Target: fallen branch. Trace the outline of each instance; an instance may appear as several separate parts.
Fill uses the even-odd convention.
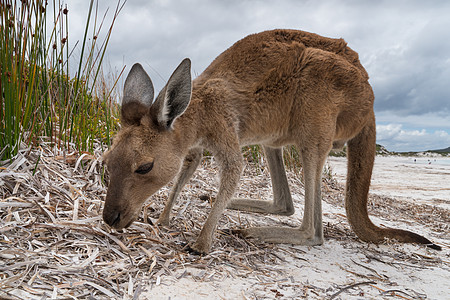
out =
[[[340,294],[348,290],[358,286],[365,285],[369,285],[376,284],[376,282],[372,281],[365,281],[367,282],[362,282],[353,284],[343,288],[337,292],[330,296],[330,300],[334,299],[335,298]]]

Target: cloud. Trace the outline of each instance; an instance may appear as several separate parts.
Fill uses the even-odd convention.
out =
[[[125,63],[129,66],[135,61],[146,62],[166,77],[183,57],[190,56],[198,74],[219,54],[238,40],[251,33],[276,28],[295,28],[315,32],[325,36],[345,38],[351,47],[359,52],[362,61],[368,70],[378,98],[377,108],[382,110],[411,108],[405,100],[419,98],[426,94],[431,100],[436,91],[441,96],[447,94],[445,81],[450,75],[447,70],[450,62],[450,19],[445,17],[450,11],[450,3],[444,1],[431,4],[421,1],[410,1],[406,2],[392,1],[373,2],[367,1],[239,1],[235,0],[225,1],[181,1],[168,0],[150,1],[134,0],[126,3],[116,23],[108,52],[113,65]],[[71,30],[77,35],[81,35],[84,29],[80,24],[85,19],[87,7],[82,0],[71,0],[70,5],[72,15]],[[114,7],[115,2],[100,1],[100,13],[110,6],[110,16]],[[80,11],[81,18],[75,14],[76,10]]]
[[[382,111],[383,112],[376,112],[376,116],[377,124],[382,125],[390,124],[394,122],[397,124],[402,124],[406,128],[415,130],[424,128],[430,130],[444,130],[450,132],[450,114],[446,115],[438,115],[434,113],[424,113],[421,115],[399,115],[394,112],[390,111],[386,112]]]
[[[414,9],[410,9],[410,13],[398,19],[396,24],[384,24],[397,29],[389,34],[382,35],[389,36],[389,40],[381,44],[370,51],[371,55],[366,66],[370,74],[376,97],[375,107],[377,111],[394,111],[400,115],[408,115],[412,114],[419,115],[431,112],[441,115],[448,115],[450,111],[450,87],[448,83],[450,78],[450,32],[445,29],[450,27],[450,19],[440,17],[441,12],[436,6],[424,7],[419,5]],[[441,11],[450,11],[450,7],[446,4]]]
[[[377,143],[385,146],[389,151],[419,151],[434,150],[442,148],[444,147],[441,145],[450,145],[450,134],[443,130],[429,131],[425,129],[417,130],[413,130],[403,129],[403,125],[392,123],[394,124],[381,125],[377,125]]]
[[[369,72],[376,97],[375,107],[376,111],[393,111],[400,115],[419,114],[430,112],[443,115],[450,113],[450,55],[450,18],[445,17],[450,11],[450,2],[435,2],[431,5],[418,1],[405,2],[389,1],[378,2],[354,1],[206,1],[168,1],[129,1],[120,16],[110,46],[110,57],[114,64],[125,62],[128,66],[137,61],[142,62],[149,70],[157,88],[161,88],[179,62],[185,57],[191,57],[195,74],[201,73],[215,57],[234,43],[248,34],[275,28],[296,28],[314,32],[327,36],[345,38],[351,47],[359,52],[363,64]]]
[[[253,0],[249,1],[193,0],[135,0],[127,2],[117,20],[108,48],[108,59],[113,69],[121,70],[123,65],[127,65],[126,74],[133,63],[141,62],[152,79],[156,90],[161,89],[175,68],[184,57],[191,57],[194,76],[199,75],[214,58],[238,40],[249,34],[275,28],[291,28],[304,30],[331,37],[343,37],[353,49],[359,53],[361,62],[367,69],[375,94],[375,109],[378,120],[382,120],[384,125],[405,120],[404,130],[420,130],[425,127],[429,136],[438,137],[430,132],[439,130],[450,131],[450,47],[450,1],[357,1],[350,0],[336,1],[300,1],[294,0],[272,1]],[[71,0],[69,4],[71,41],[82,38],[87,10],[84,0]],[[100,16],[110,5],[110,16],[117,3],[106,1],[99,1]],[[449,146],[441,143],[441,148]]]

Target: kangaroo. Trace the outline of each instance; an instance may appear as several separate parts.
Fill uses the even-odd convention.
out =
[[[299,228],[273,227],[246,228],[240,231],[243,236],[257,238],[266,242],[308,245],[321,245],[324,240],[322,224],[321,191],[322,170],[329,150],[348,144],[348,169],[345,202],[346,212],[350,225],[360,239],[369,242],[382,242],[386,237],[400,242],[425,244],[436,249],[441,248],[422,236],[405,230],[376,227],[369,218],[367,208],[368,194],[375,154],[376,131],[373,106],[374,96],[367,73],[360,63],[357,53],[347,46],[343,39],[334,39],[296,30],[273,30],[247,36],[219,55],[201,75],[191,82],[190,60],[185,58],[173,73],[165,86],[153,102],[154,90],[151,80],[140,64],[135,64],[126,78],[121,111],[122,128],[116,136],[111,148],[103,157],[111,175],[103,213],[103,220],[116,230],[129,226],[138,215],[143,204],[150,196],[177,176],[174,186],[158,222],[164,225],[169,225],[170,212],[181,190],[199,165],[203,149],[208,149],[216,158],[220,167],[220,184],[216,200],[198,237],[191,249],[200,253],[207,253],[211,247],[217,223],[225,208],[269,214],[293,215],[294,209],[282,158],[282,146],[295,144],[301,155],[305,185],[305,200],[302,224]],[[241,151],[242,145],[263,144],[273,186],[273,201],[268,201],[232,198],[237,187],[244,162]]]

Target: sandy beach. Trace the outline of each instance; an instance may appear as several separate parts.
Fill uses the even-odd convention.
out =
[[[277,274],[273,276],[262,278],[250,271],[244,275],[238,275],[231,269],[229,274],[218,280],[197,281],[193,284],[190,279],[172,280],[152,286],[146,297],[164,299],[297,299],[301,298],[314,299],[395,299],[446,299],[450,293],[449,236],[448,225],[445,233],[435,233],[425,224],[419,224],[411,220],[403,219],[400,211],[396,217],[388,216],[373,217],[374,222],[383,226],[392,226],[420,232],[445,245],[443,251],[439,252],[420,246],[390,243],[383,245],[366,244],[358,240],[349,240],[342,237],[329,237],[324,245],[312,247],[285,245],[277,245],[274,250],[279,258],[278,263],[271,265]],[[450,158],[419,158],[383,157],[376,157],[371,193],[384,197],[394,198],[394,201],[408,201],[412,205],[419,204],[442,207],[448,215],[450,206]],[[324,222],[333,228],[337,227],[344,231],[349,229],[346,222],[344,209],[333,201],[328,202],[330,194],[324,190]],[[329,157],[327,163],[339,185],[345,185],[346,167],[346,158]],[[293,218],[300,224],[303,199],[299,194],[294,196],[297,212]],[[436,259],[442,262],[435,265],[420,265],[419,260]],[[195,277],[201,270],[189,269],[188,273]],[[264,216],[253,215],[248,218],[264,220]],[[286,217],[271,217],[283,223]],[[350,286],[354,286],[341,294],[335,294]],[[176,293],[173,288],[180,288]],[[417,261],[410,259],[416,257]],[[392,293],[387,291],[399,291]]]
[[[432,204],[450,210],[450,157],[444,157],[440,156],[430,157],[425,156],[419,157],[385,156],[377,156],[375,160],[375,164],[372,177],[371,188],[371,192],[376,194],[421,204]],[[333,175],[340,183],[344,184],[345,182],[347,167],[347,158],[329,157],[327,161]]]
[[[218,169],[213,159],[205,159],[182,193],[174,208],[170,227],[155,226],[145,220],[155,220],[163,208],[171,186],[164,188],[148,201],[139,220],[123,232],[114,232],[107,228],[100,218],[106,188],[101,181],[100,152],[92,157],[75,155],[64,163],[53,154],[43,155],[37,163],[34,155],[20,157],[12,164],[0,169],[0,180],[3,194],[8,194],[12,188],[14,193],[0,201],[0,297],[6,299],[83,299],[90,298],[100,299],[352,299],[448,299],[450,276],[449,192],[449,159],[433,161],[429,164],[396,157],[377,157],[369,203],[369,212],[375,224],[407,229],[424,235],[442,247],[442,251],[433,250],[421,245],[402,244],[389,241],[379,245],[363,242],[357,238],[347,223],[344,206],[345,158],[329,158],[327,170],[322,189],[325,243],[319,246],[276,245],[243,238],[230,233],[230,229],[269,225],[296,227],[301,224],[304,188],[300,174],[289,171],[288,178],[296,209],[292,217],[254,214],[227,210],[221,219],[211,252],[203,257],[186,251],[186,245],[194,241],[204,223],[211,206],[209,202],[200,199],[216,196]],[[266,200],[271,199],[271,184],[267,169],[249,163],[243,172],[238,196]]]

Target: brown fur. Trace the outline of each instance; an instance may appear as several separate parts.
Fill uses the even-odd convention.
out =
[[[122,119],[124,127],[118,134],[112,148],[105,156],[111,178],[103,214],[106,222],[116,228],[126,227],[134,220],[145,200],[178,174],[177,180],[159,222],[168,225],[171,208],[179,193],[198,165],[204,147],[216,156],[221,168],[220,187],[214,206],[197,240],[191,248],[202,253],[209,252],[217,222],[225,208],[239,209],[248,211],[291,215],[294,210],[283,166],[281,146],[295,144],[300,151],[305,177],[305,207],[302,226],[298,228],[268,227],[242,229],[242,235],[256,237],[269,242],[315,245],[323,243],[321,198],[320,191],[322,168],[328,153],[333,146],[342,146],[348,141],[349,161],[346,206],[349,222],[360,238],[367,241],[379,242],[386,238],[392,238],[404,242],[424,243],[436,246],[421,236],[405,231],[377,227],[369,220],[367,212],[367,199],[375,152],[375,119],[373,109],[374,96],[368,81],[367,73],[360,63],[357,54],[341,39],[333,39],[297,30],[274,30],[248,36],[237,42],[214,60],[211,64],[193,83],[191,100],[190,62],[186,60],[181,63],[153,105],[149,104],[149,93],[153,97],[150,80],[139,64],[133,67],[125,85]],[[271,202],[232,198],[238,183],[243,164],[241,145],[263,144],[267,157],[273,185],[274,198]],[[151,161],[153,168],[145,174],[136,174],[138,166],[148,166]],[[144,90],[141,101],[139,90]]]

